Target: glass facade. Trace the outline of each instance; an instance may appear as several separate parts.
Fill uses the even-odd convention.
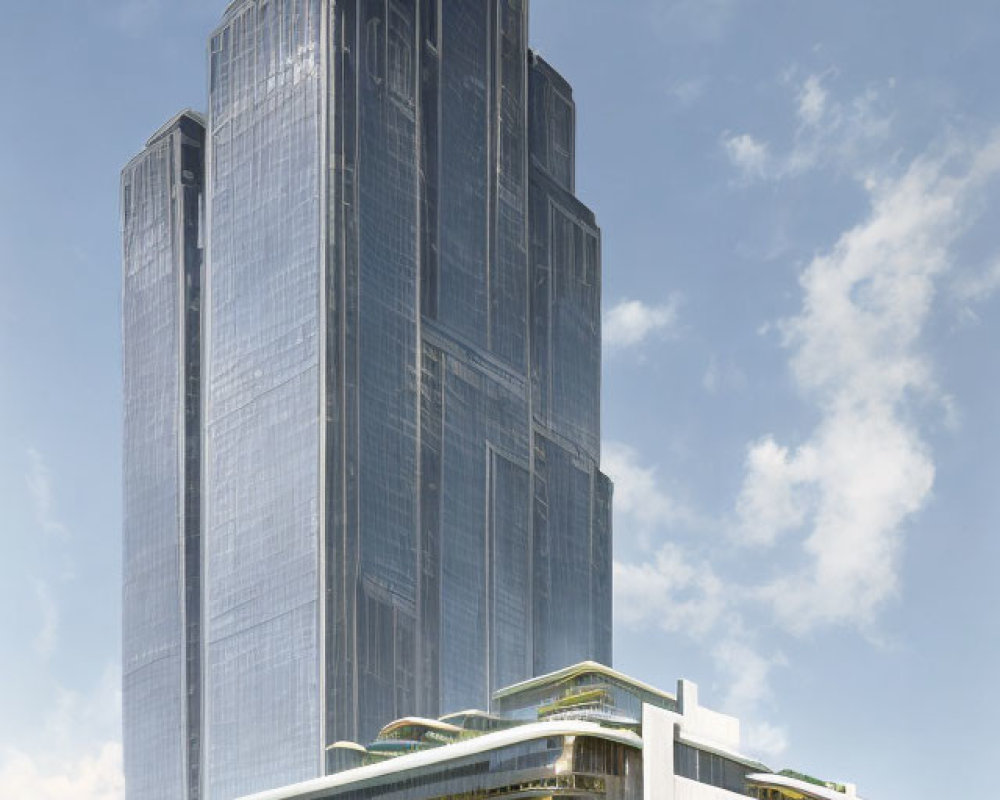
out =
[[[600,454],[600,236],[593,214],[574,197],[575,112],[570,85],[542,59],[532,54],[528,60],[530,182],[528,190],[530,258],[530,385],[533,426],[533,576],[535,592],[533,614],[533,674],[543,674],[587,658],[611,664],[611,482],[598,470]]]
[[[401,800],[475,800],[479,798],[638,798],[642,797],[713,798],[754,796],[767,800],[783,800],[856,795],[852,787],[826,782],[788,769],[774,775],[764,764],[739,753],[738,734],[731,740],[735,720],[697,705],[697,687],[687,681],[679,682],[679,699],[604,665],[589,660],[500,689],[494,696],[494,712],[464,711],[435,719],[408,717],[389,722],[367,747],[342,741],[328,748],[329,761],[337,767],[329,777],[254,795],[244,800],[363,800],[367,798],[397,798]]]
[[[411,766],[394,774],[390,773],[373,778],[358,778],[341,787],[292,790],[289,795],[304,800],[370,800],[376,798],[388,800],[484,800],[491,798],[561,797],[592,800],[640,800],[643,796],[643,753],[636,745],[594,736],[550,734],[468,755],[452,756],[427,766]]]
[[[747,794],[747,776],[760,771],[760,765],[746,763],[674,740],[674,766],[675,774],[737,794]]]
[[[678,704],[675,698],[604,666],[591,663],[583,663],[564,668],[548,675],[500,690],[494,696],[492,704],[495,712],[504,718],[521,722],[561,719],[585,719],[619,727],[638,729],[641,724],[643,704],[647,704],[673,712],[678,712]]]
[[[230,798],[261,788],[320,775],[322,688],[321,484],[323,351],[321,261],[326,245],[320,213],[325,60],[322,53],[324,21],[321,1],[233,3],[210,45],[209,146],[204,399],[204,550],[205,787],[207,798]]]
[[[131,795],[152,800],[199,797],[201,685],[200,666],[200,295],[202,260],[200,214],[203,192],[204,127],[198,116],[184,112],[161,129],[122,173],[123,252],[124,502],[123,527],[123,702],[125,738],[125,771]]]
[[[370,741],[387,719],[488,707],[493,690],[576,661],[611,659],[611,484],[600,471],[600,236],[592,213],[574,197],[574,109],[570,85],[527,48],[527,0],[234,0],[211,38],[203,325],[201,525],[200,653],[203,661],[201,741],[204,797],[218,800],[323,774],[326,747],[339,740]],[[164,358],[178,359],[177,344],[160,340]]]

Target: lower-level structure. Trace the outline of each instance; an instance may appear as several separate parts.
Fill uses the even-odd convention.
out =
[[[673,696],[595,662],[585,662],[495,692],[490,712],[472,710],[449,714],[439,719],[406,718],[387,724],[369,746],[340,741],[328,750],[329,776],[256,795],[245,800],[477,800],[508,798],[573,798],[591,800],[718,800],[748,796],[763,800],[846,800],[857,797],[854,786],[823,782],[791,770],[775,774],[763,764],[740,753],[739,720],[700,706],[696,684],[681,679]]]

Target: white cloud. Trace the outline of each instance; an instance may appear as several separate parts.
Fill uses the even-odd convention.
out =
[[[703,644],[711,638],[716,641],[711,653],[717,672],[726,688],[721,708],[741,718],[744,726],[744,742],[749,751],[761,757],[779,757],[787,747],[787,731],[761,719],[762,708],[771,698],[770,678],[773,667],[786,665],[782,656],[764,657],[747,642],[743,623],[735,610],[740,601],[740,589],[734,584],[726,584],[707,561],[695,560],[682,546],[668,542],[648,561],[641,563],[614,562],[614,609],[616,625],[641,631],[656,629],[673,634],[679,634]]]
[[[742,173],[779,181],[816,168],[833,168],[854,176],[871,201],[867,216],[809,263],[800,276],[801,308],[793,317],[769,326],[782,334],[794,383],[818,420],[794,439],[765,434],[748,445],[743,479],[735,504],[735,540],[754,551],[734,559],[725,541],[700,540],[698,556],[681,546],[696,514],[674,502],[659,471],[622,445],[610,455],[623,461],[616,487],[616,509],[651,542],[668,538],[675,543],[650,547],[649,560],[615,563],[616,621],[639,630],[659,629],[719,643],[711,653],[727,691],[723,705],[746,720],[744,743],[754,752],[777,757],[787,748],[788,732],[760,717],[782,657],[772,655],[777,627],[794,634],[847,625],[870,635],[882,609],[899,591],[901,558],[909,525],[931,498],[936,468],[922,429],[928,400],[949,410],[955,401],[936,386],[932,362],[923,345],[929,317],[943,287],[953,299],[978,303],[1000,289],[1000,265],[958,281],[957,243],[983,210],[984,189],[1000,172],[1000,133],[981,146],[955,142],[902,166],[886,148],[891,121],[874,89],[841,103],[829,89],[827,76],[809,76],[797,84],[796,125],[791,145],[781,152],[748,133],[723,138],[724,150]],[[718,388],[715,363],[704,375],[706,391]],[[767,630],[769,648],[758,650],[753,641]],[[616,523],[619,536],[631,527]]]
[[[722,137],[723,148],[730,160],[745,179],[762,179],[775,180],[798,175],[820,167],[831,167],[854,174],[862,172],[870,165],[880,166],[886,158],[882,147],[888,139],[892,118],[881,109],[881,96],[875,88],[868,88],[847,102],[842,102],[832,98],[820,75],[810,75],[798,84],[796,91],[796,114],[800,124],[787,148],[773,148],[766,142],[748,133],[733,135],[727,134]]]
[[[697,637],[705,634],[715,626],[726,607],[725,588],[707,563],[692,562],[679,546],[668,543],[657,552],[651,561],[639,564],[614,563],[614,605],[616,621],[626,627],[644,628],[655,626],[668,632],[678,632]]]
[[[793,451],[767,438],[750,447],[744,486],[737,505],[744,541],[768,545],[796,528],[806,564],[761,587],[759,594],[788,628],[800,632],[824,624],[870,625],[881,605],[897,591],[899,554],[906,521],[926,504],[934,481],[934,465],[911,409],[912,398],[934,396],[936,391],[920,341],[935,291],[935,282],[952,267],[950,248],[969,222],[969,202],[980,186],[1000,169],[1000,137],[973,154],[956,149],[941,157],[917,159],[900,179],[871,184],[872,210],[868,220],[843,234],[831,252],[815,258],[802,275],[803,306],[800,314],[782,324],[786,344],[794,350],[791,363],[796,382],[822,413],[821,420],[807,440]]]
[[[35,517],[38,524],[45,533],[52,535],[64,535],[68,532],[66,526],[57,518],[49,470],[41,454],[36,450],[32,448],[27,451],[29,469],[26,478],[27,487],[34,507]]]
[[[764,658],[746,643],[731,637],[722,640],[713,650],[713,657],[723,673],[729,677],[729,687],[723,703],[724,707],[734,710],[743,710],[756,706],[770,696],[768,677],[773,663]]]
[[[772,698],[771,675],[774,668],[786,666],[786,660],[780,655],[764,656],[745,639],[745,631],[735,630],[735,624],[731,633],[723,636],[712,652],[716,668],[728,688],[721,705],[724,710],[738,717],[741,721],[743,745],[749,753],[765,759],[773,759],[781,757],[788,747],[788,733],[786,728],[762,719],[764,708]]]
[[[963,276],[954,282],[952,292],[956,299],[969,303],[982,303],[989,299],[1000,287],[1000,261],[996,261],[986,269],[977,273]]]
[[[802,124],[796,134],[791,148],[775,162],[775,177],[793,176],[817,168],[828,166],[851,173],[862,171],[871,163],[879,165],[886,159],[881,147],[888,141],[892,118],[882,110],[881,94],[871,87],[845,102],[832,99],[823,85],[821,76],[810,75],[802,83],[798,93],[797,113]]]
[[[752,720],[750,722],[742,725],[742,739],[744,746],[748,752],[764,759],[777,759],[784,755],[788,748],[789,742],[788,732],[785,727],[766,722],[756,722]]]
[[[723,138],[723,145],[726,153],[732,163],[741,170],[745,177],[762,177],[767,173],[769,160],[767,144],[759,141],[749,134],[744,133],[736,135],[728,135]]]
[[[60,752],[68,756],[87,752],[94,742],[120,740],[122,702],[120,669],[117,664],[109,664],[102,673],[97,683],[87,691],[79,691],[56,685],[51,693],[50,699],[52,706],[43,714],[40,710],[39,717],[42,721],[46,741],[54,752]]]
[[[687,507],[662,488],[662,481],[655,467],[646,466],[641,463],[638,453],[632,448],[619,442],[602,442],[602,469],[614,482],[614,514],[622,517],[628,523],[628,527],[641,532],[672,525],[680,522],[691,523],[694,517]]]
[[[15,748],[0,748],[0,797],[36,800],[124,800],[124,777],[122,771],[122,752],[120,742],[107,742],[96,747],[90,752],[77,758],[63,759],[46,755],[34,756]]]
[[[702,644],[711,640],[718,642],[712,649],[713,662],[727,688],[722,707],[744,720],[744,741],[751,752],[761,757],[778,757],[788,745],[786,731],[761,719],[761,707],[770,697],[769,679],[773,667],[784,663],[780,656],[765,658],[749,646],[739,608],[748,600],[748,590],[737,581],[726,581],[707,559],[695,556],[690,548],[670,540],[643,560],[614,562],[614,610],[616,626],[641,631],[657,630],[680,635]],[[661,488],[662,482],[655,467],[644,466],[635,450],[615,442],[603,444],[604,469],[615,481],[616,531],[638,532],[640,541],[653,531],[687,530],[705,525],[692,512],[677,502]]]
[[[39,708],[36,729],[42,733],[34,742],[0,743],[0,798],[29,798],[33,800],[122,800],[124,793],[120,736],[121,702],[119,671],[110,665],[90,692],[83,693],[56,686],[51,693],[52,707],[46,712]]]
[[[950,296],[955,305],[956,322],[961,326],[978,325],[981,321],[979,306],[990,300],[1000,288],[1000,259],[986,268],[956,276],[950,287]],[[945,404],[945,412],[949,427],[953,427],[958,415],[957,405],[952,401]]]
[[[604,315],[602,335],[604,346],[610,349],[623,348],[637,345],[653,335],[668,336],[676,332],[678,317],[679,298],[673,294],[666,304],[652,306],[637,300],[622,300]]]
[[[750,446],[747,457],[747,475],[737,502],[737,510],[741,525],[737,533],[745,543],[771,546],[781,534],[802,524],[806,516],[811,498],[801,490],[814,480],[818,467],[816,449],[805,446],[792,457],[787,448],[779,446],[770,437]]]
[[[827,93],[822,84],[820,77],[815,75],[810,75],[804,82],[798,95],[798,116],[804,124],[813,126],[819,124],[825,113],[827,101]]]
[[[756,635],[776,623],[794,635],[831,626],[851,626],[870,634],[882,607],[898,592],[900,559],[909,522],[927,503],[934,485],[935,464],[922,432],[920,413],[929,399],[947,407],[952,400],[938,388],[922,341],[937,291],[956,273],[956,243],[982,210],[981,191],[1000,171],[1000,134],[980,148],[953,146],[941,155],[918,158],[899,176],[865,181],[872,205],[866,219],[843,234],[829,251],[816,256],[801,274],[802,305],[798,314],[775,325],[789,351],[793,381],[818,414],[818,423],[794,444],[769,434],[748,445],[744,476],[736,504],[736,539],[750,549],[782,548],[769,573],[766,561],[755,560],[752,570],[727,571],[722,542],[698,541],[704,555],[695,555],[675,536],[705,523],[666,492],[660,472],[623,444],[605,447],[616,478],[616,511],[627,523],[616,530],[641,530],[648,541],[664,533],[674,542],[654,548],[648,560],[615,563],[615,614],[619,625],[640,630],[656,629],[716,643],[712,653],[718,675],[727,688],[723,707],[744,719],[745,746],[762,757],[779,757],[788,745],[788,731],[764,719],[775,669],[786,662],[770,648],[761,651],[753,644]],[[966,297],[988,296],[994,289],[992,271],[968,286]]]

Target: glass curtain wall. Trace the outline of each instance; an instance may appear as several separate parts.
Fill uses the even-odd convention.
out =
[[[124,767],[131,795],[152,799],[199,798],[201,685],[200,666],[200,478],[200,298],[201,268],[200,211],[202,204],[204,126],[198,116],[184,112],[161,129],[122,173],[123,254],[122,301],[124,401],[123,474],[123,656]]]
[[[388,719],[488,706],[492,690],[587,657],[610,662],[610,482],[599,472],[600,238],[593,214],[574,197],[574,109],[569,84],[527,49],[527,0],[235,0],[210,40],[202,418],[202,628],[186,631],[201,643],[204,696],[185,713],[199,713],[205,796],[220,799],[315,776],[323,770],[325,746],[341,739],[369,741]]]
[[[530,308],[531,394],[534,444],[533,565],[534,588],[533,674],[543,674],[586,659],[611,664],[611,483],[600,471],[600,322],[601,288],[600,235],[593,213],[575,198],[575,108],[570,85],[542,59],[533,53],[529,62],[529,104],[528,133],[530,148],[529,220],[531,293]]]
[[[209,798],[228,798],[313,777],[322,772],[322,669],[321,497],[322,261],[326,240],[321,214],[325,88],[325,3],[315,0],[245,0],[231,4],[210,45],[209,170],[209,214],[205,349],[205,526],[205,784]]]

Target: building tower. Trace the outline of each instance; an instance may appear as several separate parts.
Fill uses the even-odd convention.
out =
[[[527,46],[527,1],[519,0],[235,0],[211,38],[209,108],[206,130],[203,325],[200,613],[201,780],[184,780],[215,800],[322,775],[326,747],[339,740],[368,741],[388,719],[487,706],[493,689],[588,658],[611,663],[611,484],[599,470],[600,352],[600,240],[594,217],[574,196],[574,108],[570,86]],[[132,776],[147,766],[127,721],[125,743],[130,798],[181,797],[175,787],[133,794]],[[125,691],[126,720],[142,699]]]
[[[124,483],[123,488],[123,726],[127,737],[129,797],[196,797],[200,776],[201,675],[200,591],[200,292],[202,265],[200,213],[203,198],[204,122],[199,115],[184,111],[151,136],[143,152],[128,164],[122,174],[123,266]]]

